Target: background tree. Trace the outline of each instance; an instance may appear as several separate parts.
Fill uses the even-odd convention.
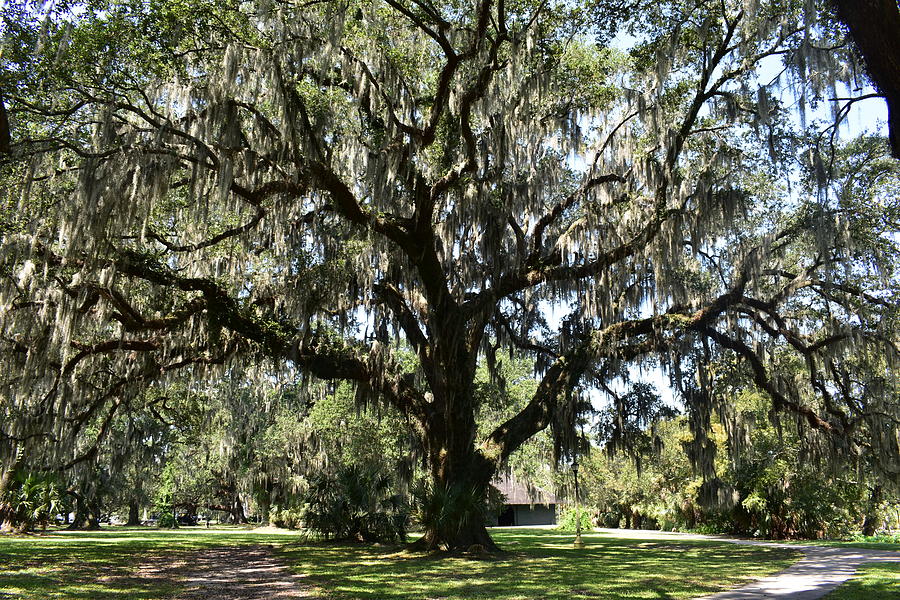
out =
[[[875,394],[840,386],[852,353],[896,354],[893,320],[897,282],[890,260],[857,260],[869,251],[840,198],[880,193],[883,182],[838,176],[845,163],[820,123],[806,123],[806,105],[815,105],[853,65],[840,31],[814,2],[594,2],[582,4],[482,0],[472,5],[393,0],[213,4],[189,0],[38,7],[25,1],[5,9],[3,88],[9,95],[13,140],[4,168],[4,205],[16,208],[4,224],[2,310],[4,374],[4,464],[55,429],[50,460],[75,461],[89,422],[103,439],[117,413],[154,382],[180,377],[209,381],[255,361],[258,387],[271,386],[273,373],[353,382],[361,402],[380,401],[414,421],[434,489],[483,499],[493,476],[528,439],[550,427],[558,461],[577,453],[584,390],[622,376],[630,362],[651,358],[669,368],[700,430],[715,399],[705,364],[720,352],[738,355],[772,403],[812,432],[805,440],[836,456],[867,443],[886,481],[897,479],[897,408],[890,383]],[[476,371],[500,347],[529,354],[541,379],[528,403],[489,433],[478,436]],[[422,544],[433,547],[494,546],[481,522],[465,510],[454,516],[458,526],[427,529]],[[775,346],[799,356],[810,377],[790,379],[778,373]],[[766,81],[762,67],[780,56],[794,79]],[[790,83],[797,93],[802,132],[780,93]],[[615,34],[640,33],[627,52],[608,43]],[[892,357],[885,366],[884,382],[894,382]],[[416,354],[410,367],[396,339]]]

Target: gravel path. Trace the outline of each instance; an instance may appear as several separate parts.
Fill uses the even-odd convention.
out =
[[[734,539],[720,536],[637,530],[602,529],[598,531],[614,536],[641,539],[688,539],[720,541],[742,545],[754,545],[801,550],[806,556],[788,569],[739,588],[703,597],[699,600],[762,600],[767,599],[790,600],[813,600],[824,597],[854,575],[859,565],[868,562],[900,562],[900,552],[870,550],[854,548],[785,544]]]
[[[143,579],[174,579],[180,581],[186,588],[172,600],[284,600],[315,597],[309,585],[303,582],[303,576],[293,573],[274,557],[267,546],[232,546],[206,549],[191,553],[183,560],[167,563],[163,558],[156,558],[140,567],[139,574]]]

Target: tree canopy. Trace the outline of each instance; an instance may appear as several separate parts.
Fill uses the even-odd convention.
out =
[[[830,5],[811,0],[697,1],[593,0],[589,2],[376,0],[209,2],[202,0],[98,0],[55,4],[13,2],[4,7],[2,82],[11,128],[10,152],[2,161],[2,455],[5,465],[30,450],[48,464],[70,466],[92,459],[115,419],[148,388],[177,380],[210,381],[240,373],[262,387],[310,378],[352,382],[359,402],[388,405],[413,421],[436,489],[458,488],[483,496],[492,477],[525,441],[550,427],[558,460],[565,461],[585,447],[579,427],[593,389],[616,395],[611,383],[632,376],[635,363],[665,369],[701,433],[715,408],[728,415],[729,395],[717,392],[714,362],[722,355],[737,357],[742,372],[802,433],[807,446],[842,461],[866,460],[894,485],[900,474],[900,409],[896,400],[898,167],[883,138],[838,136],[863,72]],[[503,383],[498,364],[505,352],[530,359],[540,380],[530,399],[497,427],[479,436],[477,417],[487,396],[476,391],[476,372],[482,363]],[[461,514],[457,526],[426,532],[423,544],[456,548],[492,544],[482,524]]]

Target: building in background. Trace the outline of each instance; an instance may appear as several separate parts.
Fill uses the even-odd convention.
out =
[[[535,486],[524,484],[517,481],[512,473],[499,475],[491,484],[505,496],[505,502],[498,514],[492,515],[487,525],[496,526],[556,525],[556,509],[557,499],[555,495]]]

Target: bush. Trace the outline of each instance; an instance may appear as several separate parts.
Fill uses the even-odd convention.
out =
[[[172,528],[176,526],[176,522],[173,513],[169,510],[164,510],[160,515],[157,521],[157,526],[161,528]]]
[[[557,529],[568,532],[575,532],[577,528],[578,517],[580,517],[582,531],[589,531],[593,529],[593,525],[591,519],[591,510],[585,507],[579,507],[577,510],[575,506],[563,505],[557,505]]]
[[[288,529],[303,529],[303,510],[299,508],[274,508],[270,515],[270,522],[275,526]]]
[[[63,488],[52,473],[18,471],[14,473],[11,485],[0,500],[11,509],[11,517],[17,528],[24,530],[32,530],[38,525],[46,529],[51,516],[56,514],[60,509],[62,505]]]
[[[599,521],[602,527],[609,528],[618,528],[621,520],[621,516],[616,512],[612,511],[608,511],[601,514]]]
[[[302,515],[302,520],[307,530],[326,539],[392,543],[405,541],[407,536],[406,529],[409,512],[406,504],[399,495],[393,493],[393,481],[389,476],[358,466],[343,467],[335,474],[321,475],[313,479],[306,496],[306,502]]]

